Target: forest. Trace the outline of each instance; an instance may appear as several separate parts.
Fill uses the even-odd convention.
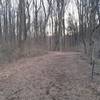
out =
[[[100,0],[0,0],[0,100],[100,100]]]

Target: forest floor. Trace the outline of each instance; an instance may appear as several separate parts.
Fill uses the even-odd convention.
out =
[[[6,64],[1,67],[0,68],[0,100],[100,100],[100,85],[98,82],[92,81],[90,77],[91,75],[91,69],[88,64],[85,57],[79,52],[49,52],[49,53],[38,57],[24,58],[16,62],[14,62],[10,64]]]

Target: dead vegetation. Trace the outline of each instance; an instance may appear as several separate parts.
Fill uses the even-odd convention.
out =
[[[34,100],[32,99],[39,100],[84,100],[99,100],[100,98],[100,94],[99,96],[100,91],[99,90],[100,84],[94,80],[95,81],[91,81],[90,77],[91,75],[91,73],[89,73],[90,69],[91,68],[87,66],[90,64],[86,63],[86,60],[80,58],[81,54],[77,52],[69,52],[65,53],[59,52],[49,52],[49,53],[43,56],[27,58],[22,59],[16,62],[11,63],[13,64],[8,64],[5,68],[0,71],[0,100]]]
[[[46,48],[46,44],[44,43],[37,43],[33,41],[29,42],[30,41],[26,41],[20,49],[17,45],[14,45],[12,48],[11,45],[7,44],[2,44],[0,47],[0,64],[12,62],[18,60],[22,58],[34,57],[43,55],[48,53],[48,48]]]

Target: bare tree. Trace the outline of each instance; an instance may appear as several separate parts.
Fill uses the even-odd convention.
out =
[[[25,7],[25,0],[19,0],[18,9],[17,17],[17,21],[18,25],[17,23],[18,27],[18,34],[19,46],[21,45],[22,41],[22,40],[26,40],[27,36],[26,25],[26,20]]]
[[[33,7],[34,11],[34,32],[35,30],[34,36],[37,41],[39,30],[38,32],[39,27],[38,25],[38,21],[39,15],[38,17],[39,13],[39,12],[41,8],[41,0],[40,1],[39,8],[38,5],[38,1],[36,0],[35,1],[33,0],[33,5],[34,9]]]
[[[43,30],[43,34],[42,32],[43,35],[44,40],[46,36],[46,28],[50,15],[52,11],[52,0],[47,0],[48,6],[46,9],[46,7],[43,0],[41,0],[42,2],[43,9],[45,17],[44,15],[45,18],[44,19]],[[47,9],[47,11],[45,10]]]

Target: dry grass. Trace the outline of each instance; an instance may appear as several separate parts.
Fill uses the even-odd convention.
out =
[[[0,100],[100,100],[99,91],[100,83],[98,86],[94,83],[96,82],[91,82],[89,75],[90,75],[89,72],[90,70],[87,63],[82,59],[80,59],[81,54],[78,52],[49,52],[48,54],[43,56],[37,57],[28,58],[19,60],[18,62],[15,62],[11,64],[5,64],[6,67],[2,70],[0,70]]]
[[[45,44],[41,43],[42,44],[38,43],[33,42],[35,41],[28,42],[30,41],[26,41],[20,49],[17,45],[15,45],[12,47],[11,45],[5,44],[0,45],[0,64],[5,63],[6,63],[10,62],[15,61],[24,57],[25,58],[30,57],[34,57],[46,54],[47,52],[47,50]]]

